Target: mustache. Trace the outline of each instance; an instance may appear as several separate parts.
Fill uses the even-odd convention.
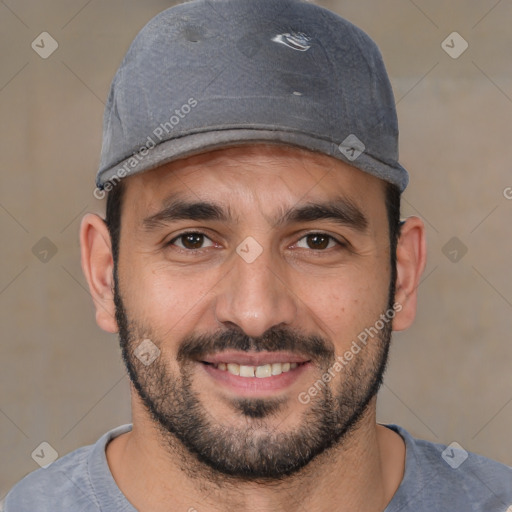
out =
[[[184,338],[180,344],[177,356],[177,360],[181,362],[191,359],[197,360],[209,355],[228,350],[233,350],[246,352],[279,351],[287,351],[294,352],[310,359],[315,359],[324,363],[334,360],[335,356],[334,346],[330,342],[319,336],[314,335],[309,336],[275,325],[259,337],[250,337],[238,329],[225,330],[211,334],[191,335]]]

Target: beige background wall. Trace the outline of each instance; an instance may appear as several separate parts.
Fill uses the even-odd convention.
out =
[[[418,214],[427,222],[429,262],[419,293],[419,315],[410,331],[397,334],[379,408],[379,421],[402,424],[417,436],[447,444],[455,440],[465,448],[512,465],[512,341],[512,198],[512,155],[512,2],[490,0],[452,1],[432,0],[328,0],[319,3],[335,10],[369,33],[381,47],[397,98],[401,135],[401,161],[411,173],[411,183],[404,196],[404,214]],[[127,378],[121,363],[116,337],[101,332],[95,324],[92,305],[80,267],[77,230],[84,211],[101,211],[104,205],[92,197],[100,150],[102,112],[110,81],[132,38],[148,20],[173,2],[158,0],[48,0],[6,0],[0,3],[0,260],[0,433],[0,499],[19,478],[38,467],[30,454],[43,441],[49,442],[61,455],[96,440],[104,431],[130,420]],[[58,50],[44,61],[31,47],[31,42],[45,30],[59,43]],[[470,44],[458,59],[451,58],[440,45],[455,30]]]

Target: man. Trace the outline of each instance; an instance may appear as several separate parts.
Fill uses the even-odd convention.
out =
[[[504,512],[512,508],[512,469],[473,454],[413,439],[403,428],[376,424],[376,396],[384,374],[392,330],[405,330],[414,320],[417,289],[426,258],[424,226],[415,216],[400,222],[399,203],[409,177],[397,161],[398,133],[392,90],[375,43],[357,28],[324,8],[296,0],[198,0],[163,11],[142,30],[132,45],[113,82],[105,113],[102,158],[95,195],[108,194],[106,220],[88,213],[81,224],[82,266],[95,303],[98,326],[118,335],[132,385],[133,422],[105,434],[94,446],[81,448],[22,480],[6,498],[6,512],[85,511],[338,511],[467,511]]]

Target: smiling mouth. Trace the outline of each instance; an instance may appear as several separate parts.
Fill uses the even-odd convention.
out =
[[[216,363],[201,361],[204,364],[239,377],[248,377],[267,378],[289,372],[307,363],[307,362],[281,362],[265,364],[257,366],[237,364],[238,363],[226,363],[222,362]]]

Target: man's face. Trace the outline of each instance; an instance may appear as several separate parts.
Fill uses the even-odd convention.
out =
[[[326,156],[287,148],[258,145],[220,150],[190,158],[127,179],[122,214],[119,260],[116,271],[116,308],[123,355],[135,387],[169,448],[178,440],[201,461],[219,472],[245,478],[277,478],[301,469],[317,455],[344,438],[367,414],[383,375],[392,322],[377,322],[390,307],[388,298],[390,286],[389,242],[384,183],[350,166]],[[133,352],[147,338],[160,350],[159,356],[147,366]],[[363,345],[360,335],[370,328],[372,333]]]

